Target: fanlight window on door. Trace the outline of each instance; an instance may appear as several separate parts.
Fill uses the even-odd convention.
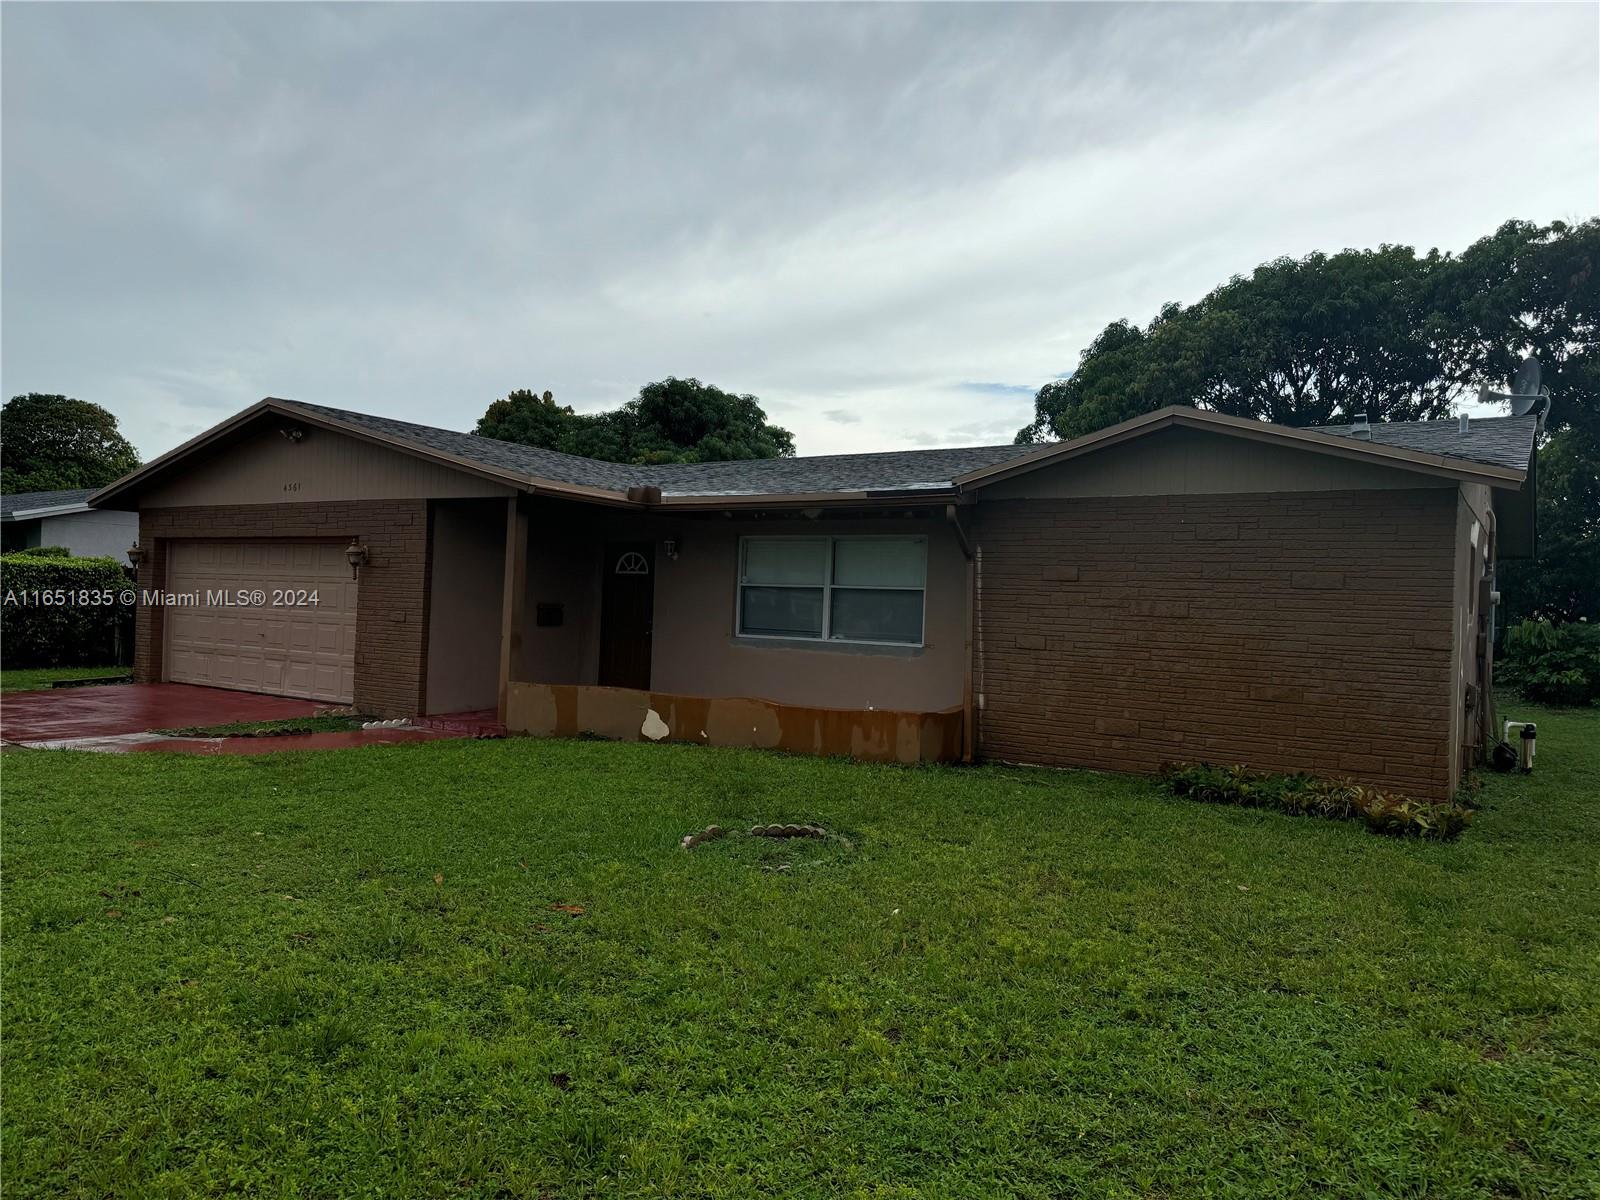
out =
[[[650,571],[649,564],[643,555],[636,551],[628,551],[620,556],[615,567],[615,575],[648,575]]]

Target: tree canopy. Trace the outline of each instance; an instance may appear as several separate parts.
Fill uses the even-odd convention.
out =
[[[0,489],[8,494],[101,487],[141,465],[137,451],[119,431],[116,417],[100,405],[55,394],[28,393],[11,398],[0,411]]]
[[[791,432],[769,423],[755,395],[729,393],[698,380],[671,378],[645,385],[634,399],[615,410],[594,414],[577,414],[571,407],[557,404],[549,391],[539,394],[522,388],[491,404],[474,430],[480,435],[608,461],[639,464],[684,463],[792,456],[795,451]]]
[[[1123,319],[1110,325],[1085,349],[1073,374],[1044,386],[1037,395],[1035,421],[1018,433],[1018,442],[1075,437],[1167,405],[1186,404],[1234,415],[1300,426],[1346,422],[1362,411],[1374,420],[1412,420],[1448,416],[1453,405],[1485,380],[1507,380],[1525,352],[1539,355],[1553,399],[1550,428],[1581,424],[1600,434],[1595,398],[1600,392],[1600,319],[1595,265],[1600,255],[1600,219],[1577,226],[1509,222],[1459,255],[1394,246],[1274,260],[1215,289],[1191,307],[1168,303],[1144,328]]]
[[[1442,418],[1483,383],[1504,385],[1527,352],[1538,356],[1552,401],[1539,456],[1539,560],[1503,564],[1503,590],[1510,616],[1600,620],[1600,219],[1574,226],[1511,221],[1457,255],[1393,246],[1274,260],[1217,288],[1191,307],[1168,303],[1145,327],[1123,320],[1108,325],[1088,346],[1071,376],[1045,385],[1037,394],[1035,421],[1018,433],[1017,442],[1076,437],[1168,405],[1188,405],[1295,426],[1342,423],[1363,412],[1375,421]]]

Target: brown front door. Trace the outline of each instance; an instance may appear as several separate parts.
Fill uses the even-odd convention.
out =
[[[647,690],[650,686],[653,607],[653,542],[607,544],[605,555],[605,571],[602,589],[601,636],[599,671],[599,685]]]

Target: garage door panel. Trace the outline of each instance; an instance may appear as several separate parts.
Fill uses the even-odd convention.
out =
[[[180,542],[173,542],[169,559],[169,590],[199,595],[264,593],[269,601],[275,592],[315,592],[317,605],[169,606],[166,623],[167,676],[168,680],[349,703],[353,695],[357,586],[350,578],[341,543],[279,542]]]

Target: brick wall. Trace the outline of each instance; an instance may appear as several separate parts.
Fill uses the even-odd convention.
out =
[[[225,506],[145,509],[140,514],[140,540],[150,553],[140,572],[140,591],[166,588],[167,548],[173,539],[328,539],[346,543],[355,536],[369,549],[370,559],[361,572],[358,594],[354,703],[360,711],[387,717],[414,715],[423,711],[426,670],[430,547],[427,502],[421,499],[305,504]],[[163,662],[161,607],[141,605],[137,614],[134,676],[140,682],[160,681]],[[489,618],[498,620],[498,597],[492,597]]]
[[[1431,798],[1449,789],[1454,487],[1397,491],[1148,497],[980,503],[976,526],[982,556],[980,752],[990,758],[1151,772],[1167,761],[1206,761],[1350,777]]]

